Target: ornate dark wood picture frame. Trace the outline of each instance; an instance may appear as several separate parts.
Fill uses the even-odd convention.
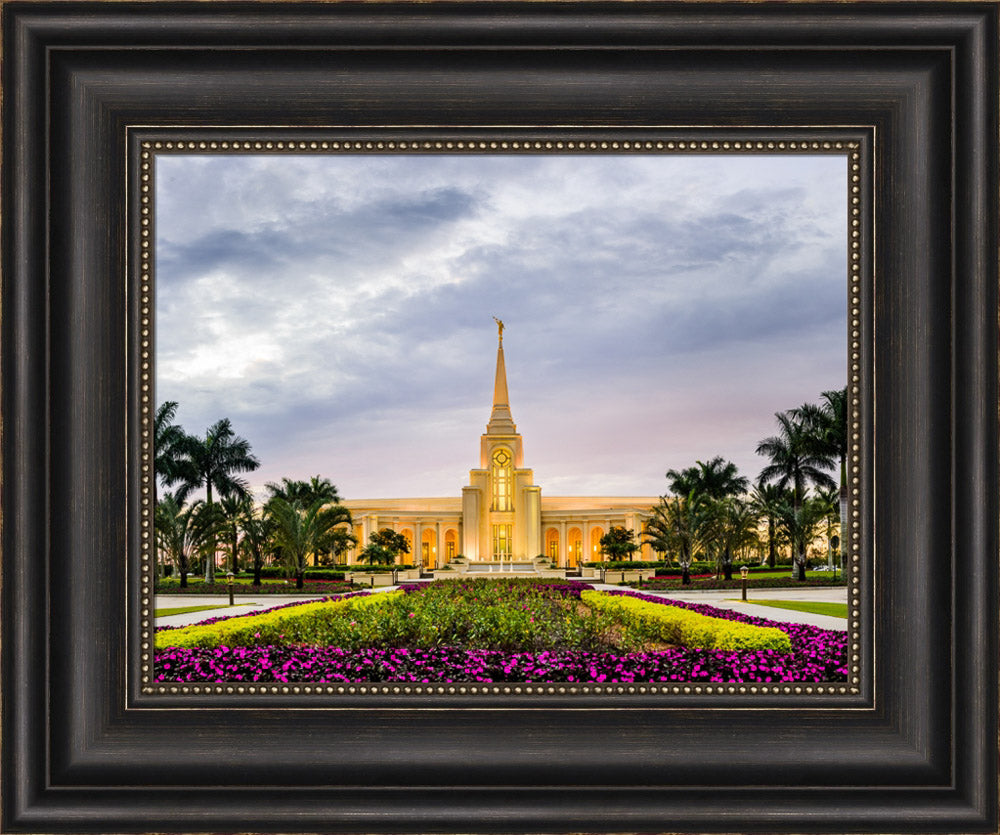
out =
[[[262,832],[674,831],[693,832],[996,832],[998,699],[997,3],[836,4],[650,3],[102,3],[12,2],[3,4],[2,581],[2,821],[9,832],[257,831]],[[499,695],[462,687],[416,699],[389,686],[363,693],[170,693],[143,687],[139,671],[150,655],[139,553],[148,516],[143,419],[149,401],[149,298],[142,282],[144,205],[139,177],[144,141],[266,141],[278,129],[304,142],[322,142],[334,129],[375,144],[422,133],[463,144],[505,136],[545,144],[578,135],[610,142],[662,141],[681,129],[687,142],[764,142],[854,142],[866,163],[859,179],[858,275],[870,276],[850,298],[857,484],[850,503],[859,570],[872,580],[859,585],[858,681],[845,692],[652,693],[624,686],[570,699],[553,689]]]

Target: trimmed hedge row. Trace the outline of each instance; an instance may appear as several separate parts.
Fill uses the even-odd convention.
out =
[[[357,584],[344,580],[318,580],[306,579],[303,589],[297,589],[294,580],[283,583],[265,582],[260,586],[256,587],[247,582],[233,584],[234,594],[238,596],[287,595],[315,595],[338,594],[351,589],[361,588]],[[155,587],[156,594],[175,595],[228,595],[229,586],[225,581],[208,584],[200,580],[189,579],[189,585],[182,589],[176,580],[160,580]]]
[[[611,596],[595,591],[583,591],[581,598],[585,604],[625,620],[632,626],[648,632],[671,644],[689,647],[724,650],[775,650],[781,652],[791,652],[791,645],[788,635],[780,629],[756,626],[708,616],[677,607],[630,597]]]
[[[345,571],[326,568],[306,568],[303,573],[304,578],[320,580],[345,580]],[[263,566],[259,572],[262,579],[294,579],[294,575],[281,566]],[[236,577],[242,579],[251,579],[254,575],[252,571],[241,571]]]
[[[662,577],[642,582],[643,590],[662,591],[706,590],[741,590],[742,581],[738,574],[731,580],[717,580],[713,577],[694,579],[690,585],[683,585],[680,578]],[[830,573],[817,573],[803,581],[797,580],[789,576],[756,578],[751,580],[750,589],[775,588],[798,588],[814,586],[822,587],[846,585],[841,575],[835,582]],[[637,587],[636,583],[626,583],[631,587]]]
[[[256,644],[265,644],[295,633],[296,623],[337,607],[379,605],[392,597],[399,596],[400,591],[381,593],[358,592],[335,599],[313,602],[266,612],[228,618],[209,624],[199,624],[156,632],[154,648],[177,647],[249,646]]]

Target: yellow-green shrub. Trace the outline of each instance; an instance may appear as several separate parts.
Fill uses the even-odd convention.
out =
[[[347,608],[357,609],[382,604],[403,593],[395,591],[342,599],[313,602],[261,614],[254,614],[231,618],[212,624],[186,626],[158,632],[155,637],[155,648],[182,647],[245,646],[271,643],[279,639],[294,642],[297,623],[310,622],[326,613],[342,612]]]
[[[789,636],[782,630],[711,617],[671,605],[655,603],[627,596],[614,596],[591,590],[582,592],[581,599],[590,607],[613,614],[630,625],[666,642],[682,646],[724,650],[738,650],[742,649],[761,650],[766,649],[789,652],[791,647]]]

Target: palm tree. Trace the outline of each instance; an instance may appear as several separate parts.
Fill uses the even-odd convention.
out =
[[[252,503],[247,503],[239,522],[242,535],[241,544],[252,560],[254,575],[252,585],[259,588],[261,584],[261,571],[265,558],[274,552],[274,524],[271,516],[256,509]]]
[[[326,502],[335,503],[340,501],[340,497],[336,487],[328,479],[315,475],[308,481],[295,480],[285,477],[281,478],[281,483],[268,482],[265,486],[269,494],[269,498],[280,497],[289,502],[298,501],[303,507],[307,507],[321,498]]]
[[[831,487],[836,483],[824,470],[832,469],[834,465],[832,458],[826,450],[819,445],[806,422],[795,418],[792,413],[776,413],[780,434],[760,441],[755,452],[770,458],[771,463],[763,468],[758,479],[762,483],[774,482],[781,488],[792,487],[793,504],[800,505],[804,498],[807,487],[811,483],[819,487]]]
[[[347,508],[339,504],[328,506],[326,501],[321,498],[305,508],[295,502],[290,502],[280,497],[275,497],[268,502],[267,509],[274,523],[274,542],[281,547],[284,557],[290,565],[296,577],[296,585],[300,590],[303,586],[303,576],[309,554],[314,554],[329,544],[335,526],[346,523],[350,524],[351,516]]]
[[[186,435],[180,445],[181,456],[178,463],[180,487],[177,492],[178,501],[182,501],[194,490],[204,487],[206,494],[206,504],[213,506],[213,489],[218,491],[221,496],[245,497],[250,495],[247,483],[233,474],[257,470],[260,461],[251,453],[250,442],[234,434],[228,417],[218,421],[208,429],[204,438]],[[214,578],[214,552],[207,561],[205,578],[208,583]]]
[[[809,426],[814,436],[816,444],[839,462],[840,479],[839,496],[841,528],[840,537],[842,544],[846,547],[847,490],[846,463],[848,448],[847,388],[822,392],[822,401],[819,405],[805,404],[793,412]]]
[[[232,494],[221,498],[218,504],[221,520],[221,531],[229,548],[231,559],[230,569],[233,574],[238,573],[238,553],[241,542],[242,520],[248,508],[252,506],[252,499],[247,495]]]
[[[840,469],[839,508],[841,555],[846,554],[848,542],[846,534],[847,516],[847,479],[846,464],[848,449],[848,433],[847,390],[846,385],[843,389],[823,392],[822,397],[824,401],[823,408],[826,419],[825,438],[831,453],[839,459]]]
[[[687,496],[693,491],[697,491],[700,484],[700,470],[698,466],[686,468],[680,471],[673,469],[667,471],[666,476],[670,493],[676,496]]]
[[[217,509],[200,500],[185,508],[174,495],[168,494],[157,505],[155,516],[155,528],[158,545],[178,567],[180,578],[180,587],[186,589],[189,560],[196,553],[214,542],[214,538],[218,530],[219,518]]]
[[[714,507],[713,503],[746,492],[749,486],[748,480],[738,474],[737,466],[718,455],[708,461],[696,461],[696,465],[682,470],[669,470],[666,475],[672,493],[678,496],[692,496],[701,504],[700,511],[706,514]],[[713,536],[706,544],[714,554],[720,573],[724,571],[727,577],[731,576],[731,563],[726,560],[726,556],[720,540]],[[705,524],[709,522],[707,514]]]
[[[834,467],[833,459],[824,446],[818,442],[808,417],[796,417],[797,411],[776,414],[779,426],[779,435],[766,438],[758,444],[756,453],[770,458],[771,463],[763,468],[759,477],[760,482],[774,482],[781,488],[792,487],[792,509],[797,512],[801,509],[809,483],[819,487],[832,487],[836,482],[824,471]],[[804,579],[804,543],[793,542],[793,556],[800,574],[799,579]],[[801,562],[797,555],[803,556]]]
[[[660,504],[655,508],[643,531],[643,541],[649,544],[656,552],[674,555],[682,570],[682,585],[691,584],[689,569],[693,561],[702,549],[712,521],[712,514],[705,501],[691,492],[686,495],[660,497]]]
[[[795,544],[793,554],[797,571],[796,579],[804,581],[806,577],[806,545],[816,537],[819,528],[826,516],[827,510],[822,501],[814,498],[806,498],[798,507],[786,503],[781,508],[779,514],[779,524],[791,542]]]
[[[839,500],[837,488],[821,488],[816,491],[815,500],[823,507],[825,528],[824,533],[828,543],[828,565],[832,570],[833,566],[832,538],[835,531],[840,532]]]
[[[759,520],[752,503],[736,496],[727,496],[714,501],[714,511],[716,536],[722,547],[717,553],[721,563],[724,579],[728,580],[732,579],[732,564],[734,556],[756,540]]]
[[[770,568],[776,568],[777,546],[782,542],[778,528],[778,517],[779,509],[782,504],[791,502],[791,492],[774,485],[758,482],[753,491],[752,500],[759,519],[767,522],[767,546],[768,550],[767,563]]]
[[[697,461],[697,473],[695,480],[694,489],[700,494],[716,500],[745,493],[750,488],[747,478],[739,475],[737,466],[733,463],[725,460],[719,455],[707,462]]]
[[[305,481],[283,477],[280,483],[268,482],[265,486],[270,496],[269,501],[279,498],[304,508],[308,507],[317,501],[321,501],[325,504],[339,504],[340,500],[339,492],[329,479],[316,475]],[[335,558],[344,553],[350,545],[358,543],[356,537],[348,531],[336,529],[313,555],[314,565],[318,563],[320,555],[332,554]]]
[[[181,444],[185,434],[181,426],[173,423],[178,407],[177,401],[164,401],[157,410],[154,417],[153,432],[154,467],[154,507],[157,501],[157,483],[161,481],[164,486],[170,486],[178,480],[178,461]]]

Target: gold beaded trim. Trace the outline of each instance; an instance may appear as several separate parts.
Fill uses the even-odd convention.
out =
[[[141,463],[140,467],[141,541],[140,602],[140,693],[163,696],[207,695],[350,696],[360,695],[401,696],[461,696],[802,695],[860,695],[861,637],[858,614],[860,607],[860,567],[854,560],[847,577],[851,674],[847,683],[805,684],[694,684],[507,684],[279,684],[153,684],[152,660],[153,558],[155,551],[151,524],[153,484],[150,323],[151,286],[153,279],[153,190],[152,181],[156,152],[350,152],[354,153],[431,152],[554,152],[569,151],[618,152],[846,152],[849,166],[849,373],[848,396],[850,445],[849,466],[849,536],[852,554],[860,549],[860,442],[861,396],[860,387],[862,254],[861,245],[861,144],[855,141],[823,140],[439,140],[185,140],[141,141],[139,170],[140,386]]]

